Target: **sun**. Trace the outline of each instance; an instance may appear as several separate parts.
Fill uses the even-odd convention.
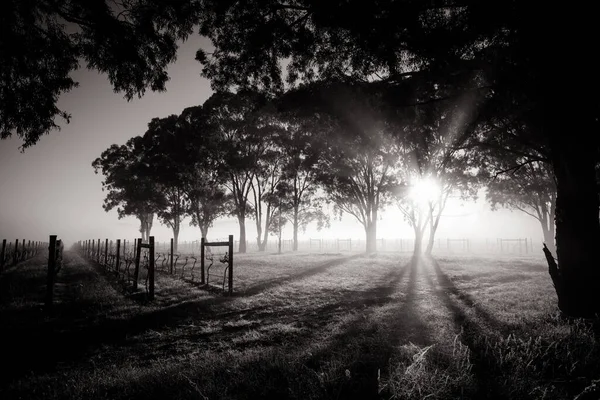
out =
[[[430,178],[423,178],[425,179],[420,179],[413,183],[412,187],[409,193],[409,198],[413,201],[419,205],[426,205],[433,201],[437,200],[441,192],[439,184],[434,180]]]

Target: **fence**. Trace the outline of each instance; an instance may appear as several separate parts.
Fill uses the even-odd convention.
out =
[[[433,249],[433,254],[497,254],[520,255],[542,255],[542,241],[529,238],[445,238],[435,238]],[[341,252],[365,252],[366,243],[364,238],[306,238],[298,241],[298,252],[336,253]],[[414,238],[378,238],[376,242],[377,252],[412,252],[414,248]],[[199,256],[200,252],[200,240],[180,242],[176,254]],[[170,253],[170,242],[156,242],[156,248],[159,253]],[[293,251],[293,239],[282,239],[282,252],[289,252]],[[258,252],[258,245],[255,240],[246,240],[246,248],[248,253]],[[268,241],[265,252],[278,252],[278,239]],[[234,252],[239,248],[239,241],[235,240],[234,245]],[[427,238],[424,238],[423,249],[427,247]]]
[[[138,284],[144,281],[144,288],[149,300],[154,299],[155,277],[156,272],[173,276],[208,288],[209,282],[209,269],[222,264],[226,266],[224,271],[229,272],[228,287],[228,293],[232,294],[232,255],[229,250],[233,245],[233,237],[229,239],[227,251],[221,256],[214,254],[210,249],[215,246],[221,246],[223,243],[210,243],[204,244],[210,254],[205,257],[212,263],[205,270],[200,241],[197,249],[195,241],[178,246],[178,252],[174,251],[173,239],[165,243],[158,243],[154,241],[154,237],[150,236],[148,245],[143,243],[141,238],[133,240],[121,240],[97,239],[80,241],[76,244],[78,251],[87,259],[95,262],[105,269],[106,273],[112,273],[132,292],[138,291]],[[225,289],[225,283],[223,283],[223,292]]]
[[[19,263],[35,256],[46,247],[49,243],[38,241],[34,241],[23,239],[14,239],[14,246],[12,241],[7,241],[7,239],[2,239],[2,246],[0,252],[0,272],[4,271],[5,268],[12,265],[13,266]]]
[[[77,249],[85,258],[98,264],[108,273],[112,273],[130,290],[134,292],[138,291],[138,285],[141,279],[144,283],[145,290],[149,300],[153,300],[154,294],[155,250],[154,237],[151,236],[148,244],[142,243],[142,238],[131,241],[118,239],[115,241],[107,239],[103,241],[99,239],[80,241],[77,244]]]
[[[432,251],[439,254],[457,254],[461,253],[478,254],[519,254],[523,255],[532,254],[542,254],[542,241],[537,241],[530,238],[496,238],[492,239],[454,238],[435,238]],[[360,252],[365,251],[366,243],[364,238],[309,238],[298,241],[298,252],[321,252],[325,253],[342,252]],[[414,248],[414,238],[377,238],[376,243],[377,252],[412,252]],[[282,239],[282,251],[289,252],[293,250],[293,239]],[[258,252],[257,242],[246,240],[247,253]],[[266,252],[278,252],[278,244],[277,239],[267,243]],[[198,253],[193,241],[189,244],[179,248],[188,249],[192,252]],[[234,241],[234,249],[239,249],[239,241]],[[423,249],[428,245],[427,238],[424,238]]]

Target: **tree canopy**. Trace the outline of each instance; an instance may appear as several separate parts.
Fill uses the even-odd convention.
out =
[[[83,1],[79,0],[56,1],[52,0],[5,0],[0,5],[0,127],[0,137],[4,139],[14,135],[22,139],[24,148],[35,145],[41,136],[60,127],[60,120],[69,121],[71,117],[68,111],[59,109],[57,103],[60,96],[78,86],[70,74],[83,64],[90,68],[106,74],[115,91],[122,93],[128,101],[136,96],[141,97],[147,90],[164,91],[168,80],[167,66],[176,59],[177,41],[188,37],[197,21],[198,2],[186,0],[167,2],[160,0],[130,0],[115,2],[104,0]]]

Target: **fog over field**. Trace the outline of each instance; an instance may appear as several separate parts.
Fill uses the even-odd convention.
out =
[[[180,47],[177,63],[169,67],[171,78],[166,93],[148,93],[142,98],[128,102],[113,92],[105,76],[83,69],[75,72],[75,78],[81,83],[79,87],[61,97],[59,106],[69,111],[73,117],[70,124],[61,123],[63,129],[45,137],[36,145],[21,153],[17,150],[22,141],[14,137],[0,142],[0,238],[15,239],[47,240],[49,234],[58,234],[68,244],[78,240],[96,238],[133,238],[139,236],[139,222],[134,216],[118,220],[116,211],[106,212],[101,208],[105,194],[101,191],[102,174],[95,175],[90,163],[103,151],[113,143],[124,144],[130,137],[145,133],[150,118],[179,113],[183,108],[203,103],[211,94],[208,81],[199,76],[201,65],[194,60],[195,51],[206,42],[193,36]],[[541,230],[537,221],[523,213],[504,210],[492,212],[481,195],[478,202],[451,199],[444,211],[436,237],[441,238],[480,238],[494,240],[498,238],[530,238],[541,241]],[[347,238],[364,239],[364,230],[353,218],[346,215],[341,221],[331,220],[331,228],[318,232],[314,223],[301,238]],[[378,228],[378,238],[413,237],[413,232],[395,206],[390,206],[381,216]],[[239,235],[237,221],[232,218],[218,220],[209,232],[211,237],[225,237],[230,234]],[[201,235],[198,228],[189,226],[189,217],[182,225],[180,241],[198,240]],[[158,241],[168,241],[172,236],[171,228],[160,225],[155,217],[152,233]],[[253,221],[247,220],[246,225],[248,241],[252,241],[257,234]],[[287,227],[283,233],[284,240],[291,238],[291,230]]]

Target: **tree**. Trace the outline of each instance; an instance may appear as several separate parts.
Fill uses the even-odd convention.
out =
[[[33,1],[7,0],[0,3],[0,51],[2,55],[0,66],[0,136],[3,140],[15,134],[23,140],[22,149],[36,144],[42,135],[59,128],[58,120],[70,121],[69,111],[59,109],[57,103],[60,95],[78,86],[71,76],[71,72],[78,69],[82,60],[89,68],[106,74],[115,91],[124,93],[126,100],[142,96],[146,90],[164,91],[168,80],[167,66],[176,59],[177,41],[188,37],[197,21],[198,3],[194,1],[131,0],[120,2],[101,0],[87,2],[74,0],[61,1],[45,0]]]
[[[183,144],[186,140],[177,115],[171,115],[165,118],[153,118],[148,125],[148,129],[143,137],[144,145],[143,162],[149,166],[150,177],[154,179],[157,185],[158,192],[154,197],[156,203],[157,213],[159,220],[172,229],[174,241],[174,252],[178,247],[178,237],[181,227],[181,223],[187,214],[188,204],[185,194],[186,184],[185,180],[189,154],[185,150]]]
[[[239,253],[246,253],[246,235],[245,226],[246,216],[253,211],[249,205],[249,195],[256,172],[256,165],[265,148],[264,144],[257,133],[257,125],[255,121],[255,113],[266,103],[266,99],[257,93],[249,91],[242,91],[237,93],[219,92],[212,95],[203,105],[207,128],[216,139],[218,144],[214,146],[215,158],[220,161],[217,167],[219,173],[223,178],[224,185],[231,194],[233,203],[233,214],[237,217],[240,229],[240,238]]]
[[[100,157],[93,161],[92,166],[96,174],[101,171],[105,178],[102,183],[103,191],[108,191],[103,204],[103,208],[107,212],[116,207],[119,219],[129,215],[137,217],[140,221],[140,232],[144,241],[148,241],[154,215],[158,210],[157,185],[150,173],[150,166],[141,160],[144,151],[142,138],[138,136],[131,139],[124,145],[119,146],[114,144],[102,153]]]
[[[254,216],[257,232],[257,245],[259,251],[265,251],[268,240],[268,235],[272,228],[275,221],[275,214],[278,212],[280,203],[277,194],[278,187],[282,178],[283,156],[279,149],[275,147],[272,138],[263,136],[261,140],[265,146],[264,150],[258,155],[254,169],[253,178],[250,185],[252,194],[250,203],[254,212]],[[263,226],[263,216],[264,218],[264,229]]]
[[[555,235],[554,219],[556,200],[556,187],[552,177],[550,166],[544,163],[534,161],[526,163],[519,168],[515,168],[510,172],[501,173],[491,179],[487,186],[486,197],[493,209],[504,207],[520,211],[538,220],[541,225],[544,241],[551,252],[555,254]]]
[[[413,228],[414,234],[414,241],[413,256],[419,256],[422,252],[423,237],[426,229],[431,218],[431,213],[429,213],[428,204],[421,202],[417,199],[405,194],[401,194],[398,200],[398,206],[408,224]]]
[[[398,170],[397,165],[403,150],[392,133],[393,127],[386,123],[385,115],[385,106],[370,86],[336,82],[330,83],[323,82],[305,87],[290,96],[289,101],[293,104],[299,101],[306,105],[306,116],[320,137],[319,142],[320,151],[316,171],[316,177],[339,214],[346,213],[355,217],[365,230],[367,252],[376,252],[376,241],[377,221],[379,213],[391,200],[397,185]],[[301,100],[306,95],[310,101]]]
[[[275,0],[222,3],[215,0],[205,0],[200,18],[201,33],[212,40],[215,50],[210,54],[200,50],[196,58],[203,63],[203,74],[211,80],[214,87],[262,87],[269,91],[279,91],[284,84],[280,60],[287,59],[287,80],[290,84],[300,80],[320,79],[332,77],[371,80],[375,79],[396,83],[400,92],[406,93],[413,89],[405,83],[428,82],[456,89],[456,96],[473,91],[485,97],[485,111],[480,114],[480,122],[491,116],[510,119],[514,123],[526,121],[532,129],[511,131],[523,141],[529,141],[533,137],[547,144],[557,190],[555,226],[558,266],[549,262],[561,310],[568,316],[592,316],[600,311],[600,270],[597,266],[596,246],[600,241],[599,201],[596,183],[595,167],[600,144],[598,107],[595,101],[575,101],[600,90],[599,62],[592,52],[579,49],[593,47],[598,28],[592,13],[584,12],[578,7],[540,9],[529,2],[492,1],[488,2],[393,2],[375,5],[360,0],[321,2],[306,0],[283,4]],[[561,58],[571,60],[568,64],[557,62],[556,47],[562,47]],[[557,30],[556,26],[576,20],[569,30]]]
[[[415,189],[422,192],[419,196],[408,196],[404,193],[400,193],[399,203],[401,211],[415,230],[415,254],[420,254],[425,231],[428,229],[429,233],[425,254],[431,255],[435,241],[435,235],[445,207],[450,196],[457,195],[464,199],[476,197],[479,180],[475,178],[473,162],[466,151],[460,148],[470,136],[469,126],[473,118],[472,111],[466,105],[476,100],[465,96],[457,99],[453,98],[418,107],[395,109],[391,118],[403,127],[402,134],[399,139],[410,152],[410,161],[402,167],[417,187],[409,188],[409,193]],[[434,89],[438,96],[444,95],[438,89]]]
[[[223,186],[217,169],[219,160],[215,159],[217,142],[215,138],[210,136],[210,131],[207,127],[203,111],[201,106],[186,108],[179,117],[181,124],[186,136],[181,141],[189,158],[182,166],[181,174],[184,184],[184,193],[187,199],[189,208],[187,212],[192,218],[190,225],[199,227],[203,238],[208,239],[208,230],[213,224],[215,220],[231,212],[231,195],[226,192]]]
[[[300,229],[305,230],[309,223],[316,222],[318,230],[329,225],[329,216],[322,211],[326,200],[319,192],[318,175],[318,163],[320,151],[318,134],[314,134],[319,130],[310,126],[314,121],[295,116],[293,111],[288,113],[278,113],[277,118],[285,131],[276,137],[277,146],[283,155],[284,164],[282,168],[282,176],[277,189],[277,194],[280,210],[283,216],[283,220],[291,223],[293,231],[293,251],[298,251],[298,233]],[[273,228],[278,232],[280,226],[286,222],[280,222]]]

